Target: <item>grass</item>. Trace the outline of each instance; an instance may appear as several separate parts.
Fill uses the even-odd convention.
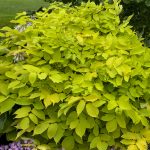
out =
[[[35,10],[39,10],[37,9],[41,7],[41,6],[45,7],[49,4],[43,1],[45,0],[0,0],[0,27],[7,25],[11,24],[10,23],[10,19],[11,20],[15,17],[16,13],[24,11]]]

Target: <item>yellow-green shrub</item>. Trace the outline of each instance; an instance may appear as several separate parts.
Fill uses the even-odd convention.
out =
[[[130,19],[126,20],[122,23],[120,22],[119,15],[121,11],[121,7],[115,0],[113,4],[96,5],[93,3],[84,3],[80,6],[76,7],[70,7],[61,3],[55,3],[43,12],[37,13],[35,21],[26,16],[22,16],[13,22],[23,25],[27,22],[32,22],[32,25],[22,32],[6,27],[2,28],[5,32],[0,34],[4,39],[1,43],[0,76],[0,112],[1,116],[6,113],[14,117],[14,121],[9,122],[10,127],[2,131],[7,133],[8,138],[12,139],[19,138],[24,136],[39,140],[41,144],[46,144],[50,147],[55,149],[59,144],[67,150],[93,149],[104,150],[111,146],[120,147],[123,149],[134,150],[138,149],[142,150],[146,150],[147,145],[150,141],[150,130],[149,126],[150,108],[150,50],[142,46],[142,42],[132,30],[128,24]],[[13,63],[14,55],[23,55],[26,60]],[[47,11],[52,10],[50,14]]]

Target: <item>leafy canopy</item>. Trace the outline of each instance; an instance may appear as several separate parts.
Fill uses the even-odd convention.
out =
[[[138,149],[142,150],[146,148],[150,140],[149,136],[150,130],[149,124],[150,110],[150,52],[149,48],[144,47],[142,42],[128,24],[130,19],[125,20],[121,24],[119,16],[122,8],[116,0],[112,5],[106,2],[102,5],[96,5],[92,2],[84,3],[80,6],[74,7],[60,3],[53,3],[43,12],[38,12],[34,21],[25,15],[16,18],[13,22],[23,26],[28,22],[32,22],[32,26],[28,26],[27,29],[22,32],[6,27],[2,28],[0,35],[4,39],[0,45],[0,117],[4,114],[8,115],[7,128],[1,127],[0,133],[7,133],[7,137],[14,140],[23,137],[33,137],[38,144],[47,144],[38,146],[41,148],[49,147],[55,150],[60,144],[67,150],[95,149],[102,150],[107,150],[108,147],[114,146],[129,150]],[[25,56],[24,60],[13,63],[13,59],[17,54]],[[13,116],[15,120],[10,120],[8,116]],[[48,13],[50,9],[52,12]]]

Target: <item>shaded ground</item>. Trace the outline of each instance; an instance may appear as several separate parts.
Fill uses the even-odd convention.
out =
[[[17,12],[19,12],[31,10],[36,10],[42,6],[47,6],[49,3],[44,2],[44,0],[0,0],[0,27],[4,26],[9,24],[9,21],[13,19]]]

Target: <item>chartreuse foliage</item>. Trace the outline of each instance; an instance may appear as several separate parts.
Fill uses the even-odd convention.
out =
[[[68,3],[72,3],[72,5],[79,5],[83,2],[89,2],[87,1],[95,2],[97,4],[101,3],[103,0],[45,0],[43,1],[51,3],[55,2],[59,2]]]
[[[119,15],[122,8],[116,0],[113,4],[104,3],[104,5],[96,5],[92,2],[84,3],[80,6],[76,7],[70,7],[61,3],[55,3],[43,12],[35,14],[37,19],[32,20],[25,15],[13,21],[22,25],[28,22],[32,22],[32,26],[27,27],[26,31],[20,32],[5,26],[1,35],[4,39],[1,43],[0,70],[0,115],[7,114],[8,116],[15,117],[13,121],[9,119],[9,125],[0,131],[7,134],[8,138],[14,140],[24,136],[28,137],[32,137],[41,144],[46,144],[39,147],[42,149],[56,149],[57,146],[61,145],[67,150],[86,150],[90,149],[107,150],[109,146],[121,147],[121,149],[136,150],[146,150],[148,142],[150,144],[150,129],[149,125],[150,109],[150,50],[142,46],[143,44],[128,24],[130,18],[120,23]],[[25,60],[14,64],[12,56],[18,53],[24,54]],[[49,9],[53,11],[48,15]]]

